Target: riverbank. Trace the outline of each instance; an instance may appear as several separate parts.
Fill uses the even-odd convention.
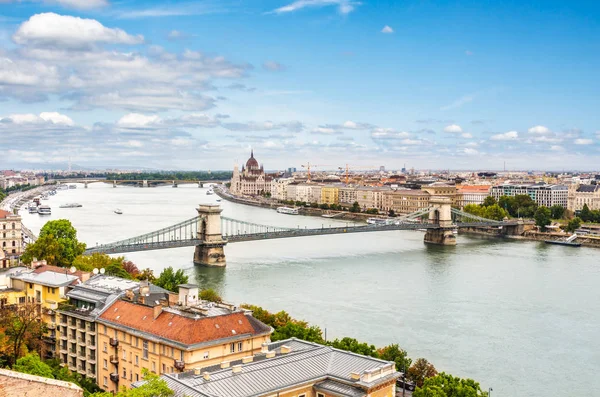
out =
[[[327,214],[335,215],[333,219],[353,221],[356,222],[366,222],[368,218],[377,217],[376,215],[361,213],[356,213],[341,211],[324,210],[319,208],[304,207],[299,208],[299,214],[306,216],[322,217]],[[285,205],[265,198],[258,198],[258,199],[235,196],[231,194],[223,188],[215,188],[214,191],[218,196],[225,200],[240,204],[265,208],[275,209]]]
[[[45,192],[50,190],[55,189],[55,185],[44,185],[25,191],[20,191],[14,192],[8,195],[0,204],[0,208],[8,211],[12,212],[16,209],[18,210],[22,205],[31,200],[35,197]]]

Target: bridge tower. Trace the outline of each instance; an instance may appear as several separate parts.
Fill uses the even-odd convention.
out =
[[[117,182],[115,179],[113,182],[113,188],[116,188],[117,186]]]
[[[146,187],[150,186],[148,184],[148,180],[143,180],[142,185],[142,187]]]
[[[451,209],[452,200],[447,197],[432,197],[430,201],[431,210],[429,214],[429,221],[439,225],[439,227],[434,229],[427,229],[424,239],[424,243],[443,245],[456,245],[456,237],[454,233],[455,227],[452,222]]]
[[[198,181],[198,188],[203,188],[203,183],[200,181]]]
[[[221,228],[221,215],[222,209],[217,205],[200,205],[197,210],[199,215],[198,222],[198,231],[197,238],[202,242],[195,247],[194,262],[195,264],[207,266],[215,266],[222,267],[226,266],[226,260],[224,252],[224,246],[228,243],[223,238]]]
[[[88,182],[87,179],[84,183],[84,188],[88,188]]]

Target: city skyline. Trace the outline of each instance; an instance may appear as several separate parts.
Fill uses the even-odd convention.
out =
[[[124,166],[169,169],[231,169],[236,158],[241,164],[252,146],[267,170],[326,161],[325,168],[348,164],[365,167],[384,165],[393,170],[406,166],[421,169],[502,169],[505,160],[509,169],[600,169],[597,158],[600,127],[595,70],[599,59],[594,44],[600,37],[600,10],[597,5],[548,1],[541,5],[508,1],[493,5],[461,0],[437,5],[409,0],[400,4],[372,1],[332,0],[284,0],[259,2],[183,2],[82,0],[4,1],[0,1],[0,135],[5,147],[0,166],[73,162],[84,167]]]

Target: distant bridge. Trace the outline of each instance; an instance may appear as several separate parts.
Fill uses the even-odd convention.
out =
[[[218,205],[201,205],[197,210],[199,215],[171,226],[138,236],[123,240],[86,249],[85,254],[101,253],[114,254],[192,246],[196,247],[194,258],[194,263],[212,266],[225,266],[224,246],[228,243],[296,237],[400,230],[426,230],[425,243],[448,245],[456,245],[455,231],[459,228],[488,228],[493,227],[505,229],[506,234],[518,234],[522,232],[523,221],[499,221],[483,218],[452,208],[450,198],[435,198],[430,201],[431,206],[408,215],[388,220],[380,224],[339,226],[315,228],[290,228],[264,225],[221,216],[221,210]]]
[[[221,180],[188,180],[166,179],[157,180],[153,179],[136,180],[124,179],[121,180],[117,179],[95,178],[75,178],[71,179],[60,179],[52,180],[61,184],[82,183],[86,189],[88,184],[101,182],[104,183],[112,183],[114,188],[120,185],[146,187],[152,187],[164,185],[172,185],[174,188],[181,184],[198,184],[198,187],[202,187],[206,184],[212,183],[213,184],[221,184],[225,182]]]

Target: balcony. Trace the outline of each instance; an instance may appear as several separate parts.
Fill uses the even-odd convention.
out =
[[[68,349],[66,345],[59,345],[59,349],[61,353],[67,353]]]
[[[182,371],[185,369],[185,362],[181,360],[174,360],[174,366],[177,370]]]
[[[69,355],[76,356],[77,354],[77,353],[76,349],[71,349],[73,348],[69,349]]]
[[[61,324],[66,325],[67,325],[67,321],[66,316],[62,315],[61,314],[60,322]]]
[[[95,324],[93,323],[89,323],[87,329],[87,331],[94,332],[95,332]]]
[[[51,310],[57,310],[58,308],[58,303],[53,301],[47,300],[46,303],[48,305],[48,309]],[[51,314],[53,313],[49,313],[47,314]]]
[[[86,327],[85,322],[81,321],[80,320],[78,328],[81,330],[85,331]]]
[[[119,361],[119,359],[117,355],[113,355],[115,356],[110,356],[110,362],[115,365],[118,365]]]
[[[55,313],[56,312],[52,309],[48,308],[49,309],[45,309],[47,310],[45,311],[47,315],[54,315]]]
[[[95,370],[92,370],[92,368],[88,368],[87,372],[87,376],[93,378],[97,377],[96,376]]]
[[[44,335],[43,337],[42,335],[42,340],[47,343],[51,344],[55,344],[56,342],[56,336],[54,335]]]
[[[114,338],[110,338],[109,344],[114,347],[118,347],[119,342],[118,339]]]
[[[61,337],[59,338],[65,340],[67,339],[67,335],[64,333],[60,333],[59,337]]]
[[[79,365],[77,368],[77,372],[83,375],[87,374],[86,373],[86,368],[83,366]]]
[[[79,337],[78,339],[77,337],[78,344],[84,346],[86,345],[86,341],[85,338],[83,338]]]
[[[118,373],[111,373],[110,376],[110,380],[116,383],[120,382],[119,381],[119,377]]]
[[[97,362],[96,361],[95,355],[90,354],[86,357],[88,358],[88,362],[93,363]]]
[[[47,328],[52,330],[56,329],[56,324],[57,323],[51,322],[47,324]]]

